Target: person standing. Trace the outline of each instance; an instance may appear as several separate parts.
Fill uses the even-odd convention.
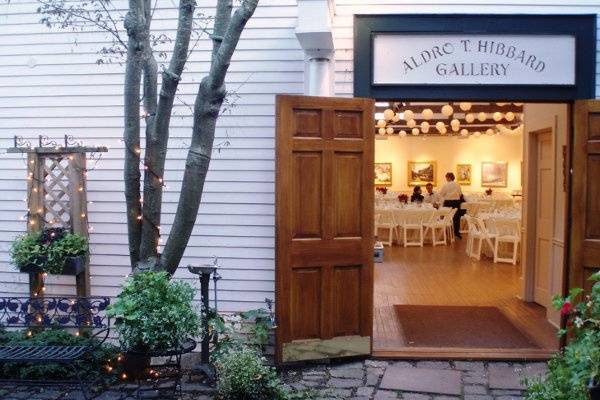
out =
[[[454,214],[453,221],[453,226],[455,237],[462,238],[460,231],[460,209],[462,192],[459,184],[455,182],[455,176],[452,172],[448,172],[445,176],[447,182],[443,185],[439,193],[440,197],[442,198],[444,207],[449,207],[457,209],[456,213]]]

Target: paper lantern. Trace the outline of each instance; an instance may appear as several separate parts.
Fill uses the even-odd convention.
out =
[[[407,120],[407,125],[409,128],[413,128],[416,127],[416,121],[413,119],[409,119],[411,120]]]
[[[497,103],[495,104],[501,107],[505,106],[507,103]]]
[[[472,105],[470,102],[460,102],[459,104],[459,108],[463,111],[469,111],[471,109]]]
[[[392,122],[396,123],[400,121],[401,117],[399,113],[395,113],[392,119]]]
[[[485,132],[486,134],[492,136],[490,135],[494,135],[495,131],[491,128],[488,128]]]
[[[415,136],[419,135],[420,132],[418,128],[413,128],[411,132],[413,136]]]
[[[401,137],[405,137],[407,134],[405,130],[400,130],[399,135]]]
[[[464,136],[468,136],[469,133],[467,129],[461,129],[460,131],[460,135]]]
[[[487,118],[487,116],[485,112],[479,112],[477,116],[477,118],[480,122],[484,122]]]
[[[505,115],[505,119],[510,122],[514,120],[515,116],[515,114],[514,113],[509,111]]]
[[[501,121],[503,118],[503,114],[499,112],[494,112],[493,116],[493,120],[497,122]]]
[[[403,114],[404,114],[404,119],[407,121],[414,119],[414,112],[411,110],[405,110]]]
[[[460,126],[460,121],[457,119],[453,119],[450,123],[451,126],[453,131],[456,132],[459,130]]]
[[[433,116],[434,114],[432,110],[428,108],[427,108],[422,111],[422,117],[427,120],[429,120],[434,117]]]
[[[519,107],[523,106],[524,103],[512,103],[516,106]]]
[[[378,130],[378,134],[381,135],[385,135],[386,131],[386,129],[384,128],[379,128]]]
[[[424,133],[428,133],[428,132],[430,128],[430,124],[428,122],[424,121],[420,124],[421,130]]]
[[[394,131],[393,127],[389,126],[386,129],[386,134],[391,135],[395,132]]]
[[[436,129],[441,132],[443,130],[445,130],[445,124],[443,122],[439,121],[435,124]]]
[[[441,135],[445,135],[447,133],[447,129],[445,125],[440,129],[439,130],[439,131]]]
[[[475,121],[475,115],[471,113],[469,113],[465,115],[465,118],[466,122],[471,123]]]
[[[481,136],[481,132],[479,131],[475,131],[473,134],[473,135],[475,138],[479,138]]]
[[[449,117],[453,115],[454,111],[452,106],[448,104],[447,104],[443,106],[442,105],[441,111],[444,116]]]
[[[393,110],[391,109],[387,109],[383,111],[383,116],[386,121],[391,121],[395,114]]]
[[[378,119],[377,126],[379,128],[385,128],[386,124],[386,121],[384,119],[380,119],[379,121]]]

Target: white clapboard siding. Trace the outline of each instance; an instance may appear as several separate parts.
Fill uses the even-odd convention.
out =
[[[333,28],[335,52],[335,95],[348,97],[353,95],[353,18],[355,14],[451,14],[456,13],[491,14],[595,14],[600,15],[600,0],[571,0],[567,1],[557,0],[441,0],[434,1],[427,0],[335,0],[335,14],[333,18]],[[598,45],[596,84],[596,97],[600,99],[600,45]],[[600,44],[600,34],[598,38]],[[598,29],[600,33],[600,24]]]
[[[261,0],[256,14],[248,24],[234,56],[227,79],[227,88],[234,94],[228,99],[235,104],[225,110],[219,121],[216,136],[217,149],[214,153],[196,226],[176,277],[198,284],[185,268],[188,264],[209,264],[216,255],[222,269],[219,284],[219,308],[224,311],[237,311],[264,306],[264,299],[274,297],[274,100],[276,93],[301,93],[304,85],[303,53],[294,34],[297,15],[296,0]],[[122,173],[124,147],[121,141],[123,121],[123,66],[117,63],[97,65],[97,50],[107,43],[106,34],[94,30],[77,33],[47,28],[39,23],[36,2],[23,0],[0,4],[0,149],[10,148],[14,134],[36,139],[38,133],[59,138],[67,132],[89,145],[107,145],[110,149],[88,174],[89,221],[93,229],[90,236],[92,295],[115,296],[130,270],[127,243]],[[164,214],[161,229],[165,241],[175,214],[192,123],[189,106],[193,104],[199,83],[209,67],[211,42],[203,37],[190,58],[180,86],[180,92],[174,108],[165,181]],[[25,228],[26,163],[21,155],[1,154],[0,161],[2,194],[0,198],[0,294],[27,294],[27,275],[14,272],[8,252],[12,239],[23,232]],[[153,23],[156,33],[174,36],[177,16],[176,2],[164,1],[155,12]],[[73,294],[73,279],[69,277],[48,277],[47,294]],[[214,15],[214,0],[200,0],[198,10],[209,16]],[[172,44],[168,43],[158,47],[169,58]],[[126,8],[126,0],[115,0],[114,5],[122,11]]]

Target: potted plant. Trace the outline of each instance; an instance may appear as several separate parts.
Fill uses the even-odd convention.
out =
[[[171,281],[166,272],[142,272],[134,275],[127,279],[121,292],[114,303],[109,306],[107,315],[115,318],[115,326],[121,345],[125,351],[124,366],[127,375],[132,378],[138,378],[144,375],[144,370],[149,366],[152,355],[162,352],[168,352],[181,346],[191,338],[196,337],[200,331],[200,320],[199,313],[193,305],[194,289],[189,283],[178,281]]]
[[[527,387],[526,400],[600,400],[600,273],[595,273],[589,279],[594,282],[590,294],[583,295],[583,289],[571,289],[567,298],[555,297],[552,304],[561,312],[561,316],[566,319],[566,328],[560,331],[560,335],[566,335],[570,339],[568,345],[550,361],[548,373],[544,379],[526,380]]]
[[[85,260],[88,253],[88,240],[79,234],[69,233],[62,228],[48,228],[41,231],[31,232],[17,238],[11,245],[10,254],[13,263],[21,272],[32,273],[43,273],[67,275],[77,275],[85,269]]]

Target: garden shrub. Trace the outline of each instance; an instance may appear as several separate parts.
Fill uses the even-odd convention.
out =
[[[83,336],[76,336],[64,330],[58,329],[50,329],[28,335],[28,330],[18,331],[0,331],[0,345],[23,346],[41,346],[50,345],[63,346],[88,345],[90,339]],[[0,368],[0,378],[4,379],[37,380],[73,380],[77,379],[73,366],[58,364],[12,363],[5,363]],[[75,362],[75,366],[84,380],[91,380],[103,376],[116,376],[118,369],[116,359],[119,349],[111,345],[97,343],[98,345],[94,351],[86,355],[80,360]],[[110,365],[114,366],[110,372],[106,368]]]

